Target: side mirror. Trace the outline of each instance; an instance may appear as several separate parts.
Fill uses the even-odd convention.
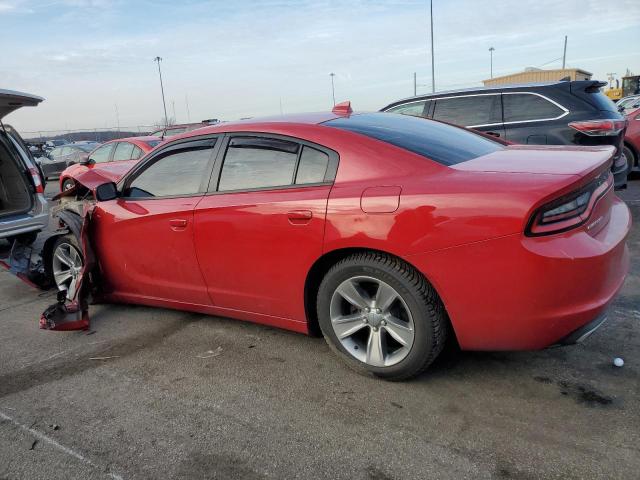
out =
[[[96,200],[100,202],[112,200],[118,197],[118,193],[117,188],[115,183],[111,182],[105,183],[100,185],[96,188],[95,193]]]

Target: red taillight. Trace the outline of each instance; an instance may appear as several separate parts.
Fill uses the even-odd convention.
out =
[[[36,192],[37,193],[44,193],[44,189],[38,169],[34,167],[30,167],[29,170],[33,180]]]
[[[525,232],[526,236],[539,236],[563,232],[578,227],[587,221],[596,203],[613,185],[613,175],[607,170],[587,186],[540,207],[533,215],[530,220]]]
[[[585,134],[591,136],[611,136],[616,135],[624,129],[626,125],[626,120],[620,120],[605,119],[601,120],[593,120],[570,122],[568,126]]]

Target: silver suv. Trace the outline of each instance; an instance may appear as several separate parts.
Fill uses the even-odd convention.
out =
[[[11,127],[2,123],[5,116],[18,109],[25,106],[36,106],[44,99],[40,97],[25,93],[8,90],[0,89],[0,239],[6,239],[11,242],[18,240],[24,243],[30,243],[34,241],[38,232],[46,228],[49,221],[49,210],[47,201],[44,195],[44,179],[38,166],[19,134]]]

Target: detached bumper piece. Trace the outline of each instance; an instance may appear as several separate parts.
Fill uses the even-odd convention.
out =
[[[579,328],[568,335],[559,341],[556,345],[572,345],[576,344],[581,343],[588,337],[592,334],[607,320],[607,315],[605,311],[595,319],[587,324]]]
[[[89,227],[94,205],[86,202],[83,209],[82,224],[79,233],[69,224],[71,231],[79,238],[85,261],[77,281],[78,286],[72,298],[67,298],[67,290],[58,292],[57,303],[50,306],[42,313],[39,323],[41,329],[60,331],[87,330],[90,325],[88,310],[88,302],[92,287],[91,276],[95,263],[95,258],[89,237]]]

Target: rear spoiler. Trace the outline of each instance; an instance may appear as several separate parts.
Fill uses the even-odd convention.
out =
[[[581,81],[574,81],[570,82],[570,89],[572,93],[584,92],[589,93],[595,93],[608,84],[604,81],[594,80],[583,80]]]

